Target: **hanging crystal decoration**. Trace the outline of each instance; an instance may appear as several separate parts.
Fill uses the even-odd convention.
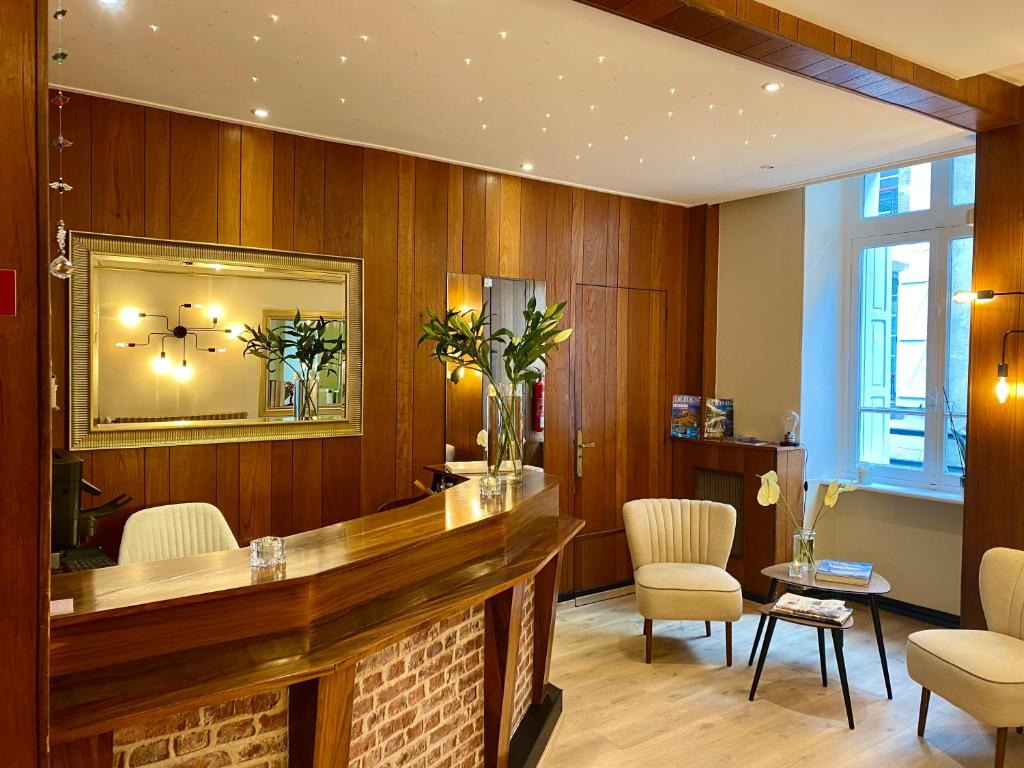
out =
[[[51,102],[57,107],[58,125],[58,136],[52,143],[57,151],[57,164],[58,176],[57,180],[49,183],[49,188],[57,192],[57,205],[58,221],[55,234],[57,255],[50,263],[48,269],[52,276],[62,279],[68,279],[74,271],[74,266],[67,253],[67,236],[63,214],[63,194],[73,191],[73,186],[63,178],[63,152],[74,144],[63,135],[63,110],[71,98],[59,90]],[[62,48],[62,24],[67,12],[59,0],[53,16],[56,22],[57,52],[51,57],[58,65],[63,64],[68,58],[68,53]]]

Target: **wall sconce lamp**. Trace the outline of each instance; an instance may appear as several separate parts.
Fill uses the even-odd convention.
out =
[[[205,308],[212,324],[210,327],[191,327],[182,323],[182,309],[201,309],[203,305],[194,303],[183,303],[178,306],[176,325],[171,328],[169,316],[144,312],[132,307],[123,307],[118,314],[121,323],[130,326],[138,325],[143,319],[151,317],[164,319],[165,329],[147,332],[145,342],[127,341],[116,342],[115,346],[121,348],[134,348],[148,346],[158,337],[160,342],[160,354],[151,361],[151,369],[160,376],[172,372],[173,377],[180,382],[186,382],[192,379],[193,370],[188,364],[186,356],[187,340],[191,336],[196,352],[219,353],[227,352],[225,348],[211,346],[199,347],[199,333],[216,333],[237,336],[240,332],[238,326],[230,326],[226,329],[217,327],[220,318],[223,314],[223,310],[220,306],[214,305]],[[174,367],[167,357],[165,346],[168,339],[182,340],[181,365]]]
[[[1024,329],[1011,329],[1003,334],[1002,342],[1001,357],[997,369],[997,380],[995,388],[996,397],[1000,404],[1005,404],[1009,397],[1011,389],[1008,379],[1009,368],[1006,359],[1006,347],[1008,339],[1011,335],[1024,333]]]
[[[975,302],[980,303],[985,303],[991,301],[997,296],[1005,296],[1009,295],[1024,296],[1024,292],[1018,291],[1008,291],[1000,292],[989,289],[975,291],[967,290],[959,290],[953,293],[952,299],[955,303],[964,304]]]

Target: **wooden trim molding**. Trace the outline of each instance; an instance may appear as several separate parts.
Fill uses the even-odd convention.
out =
[[[519,650],[524,600],[524,583],[520,582],[489,598],[485,603],[484,708],[484,768],[507,768],[512,729],[512,719],[516,680],[516,662]]]
[[[586,4],[661,30],[766,65],[974,131],[983,131],[1017,123],[1020,115],[1016,85],[986,74],[956,79],[754,0],[577,0]]]

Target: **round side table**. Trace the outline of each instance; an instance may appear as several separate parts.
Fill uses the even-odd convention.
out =
[[[790,576],[788,563],[781,563],[764,568],[761,573],[770,579],[766,600],[766,604],[771,604],[775,601],[777,588],[780,583],[798,592],[818,592],[839,595],[854,595],[866,598],[870,607],[887,696],[891,701],[893,697],[877,601],[877,596],[888,593],[891,589],[890,583],[877,572],[873,572],[869,584],[864,586],[817,580],[814,573],[809,572],[800,576]],[[753,664],[768,615],[762,612],[748,662],[748,667]]]

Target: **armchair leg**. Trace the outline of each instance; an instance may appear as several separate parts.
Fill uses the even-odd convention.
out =
[[[725,622],[726,657],[727,667],[732,667],[732,622]]]
[[[711,635],[711,622],[709,621],[705,621],[706,637],[710,637]]]
[[[653,621],[649,619],[645,619],[644,624],[645,646],[645,663],[650,664],[652,661],[652,650],[653,628]]]
[[[919,714],[918,727],[918,737],[920,738],[924,736],[925,731],[931,692],[930,690],[922,687],[922,691]]]
[[[1003,768],[1004,765],[1007,743],[1008,728],[1004,728],[997,729],[997,735],[996,750],[994,764],[994,768]]]

